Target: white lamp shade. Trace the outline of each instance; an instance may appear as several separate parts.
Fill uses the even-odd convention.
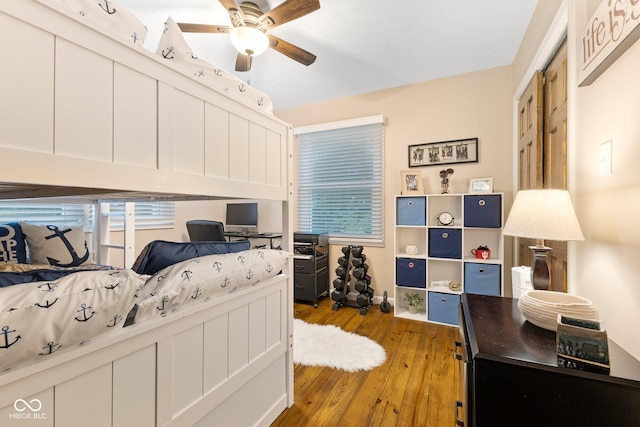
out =
[[[265,33],[253,27],[242,26],[231,29],[230,38],[233,45],[239,52],[246,55],[255,56],[264,53],[269,46],[269,39]]]
[[[518,237],[562,241],[585,240],[577,219],[571,200],[569,192],[565,190],[547,189],[537,189],[535,190],[521,190],[517,194],[503,230],[503,234]]]

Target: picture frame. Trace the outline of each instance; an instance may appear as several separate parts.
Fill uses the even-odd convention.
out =
[[[400,193],[404,195],[419,194],[424,194],[423,186],[422,175],[420,171],[412,170],[401,170],[402,188],[402,193]]]
[[[478,162],[478,138],[468,138],[455,140],[408,145],[408,164],[410,168],[426,166],[463,163],[469,163]]]
[[[469,193],[493,193],[493,177],[485,177],[483,178],[473,178],[469,180]]]

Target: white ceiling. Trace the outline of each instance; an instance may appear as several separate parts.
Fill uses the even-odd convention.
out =
[[[185,38],[199,57],[235,74],[272,98],[275,111],[292,107],[511,64],[538,0],[320,0],[321,8],[313,13],[273,29],[272,34],[317,55],[315,63],[306,67],[271,49],[254,60],[250,73],[238,73],[234,71],[236,55],[227,34],[185,34]],[[166,19],[169,15],[177,22],[230,25],[229,15],[217,0],[118,0],[133,13],[150,29],[145,46],[155,52]],[[265,11],[272,9],[284,0],[252,0]]]

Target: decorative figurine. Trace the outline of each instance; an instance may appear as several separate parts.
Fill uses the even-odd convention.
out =
[[[441,170],[439,174],[441,179],[442,194],[446,194],[449,193],[448,188],[449,184],[449,180],[448,176],[454,173],[454,170],[451,168],[449,168],[445,170]]]

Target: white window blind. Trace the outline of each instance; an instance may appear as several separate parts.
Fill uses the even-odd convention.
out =
[[[148,229],[169,228],[175,226],[175,204],[172,202],[135,202],[135,229]],[[120,230],[124,228],[124,217],[116,216],[111,216],[111,230]],[[110,209],[111,213],[119,213],[124,214],[125,207],[125,203],[110,203]]]
[[[43,224],[58,225],[66,225],[74,223],[82,223],[85,227],[90,226],[93,220],[93,206],[85,204],[59,204],[47,203],[15,202],[7,201],[5,202],[0,202],[0,223],[7,223],[21,221],[26,221]]]
[[[82,223],[86,231],[91,231],[93,224],[94,204],[60,204],[48,203],[14,202],[0,202],[0,223],[4,223],[20,221],[26,221],[43,224],[60,225],[78,222]],[[135,219],[136,229],[145,229],[173,227],[175,223],[175,207],[173,202],[135,202]],[[113,216],[111,220],[111,230],[123,230],[123,217]],[[124,203],[110,203],[111,212],[124,213]]]
[[[382,115],[368,118],[300,128],[295,131],[298,136],[298,230],[306,232],[327,232],[332,239],[343,238],[353,242],[372,243],[382,243],[384,231],[383,204],[384,154],[384,132]]]

